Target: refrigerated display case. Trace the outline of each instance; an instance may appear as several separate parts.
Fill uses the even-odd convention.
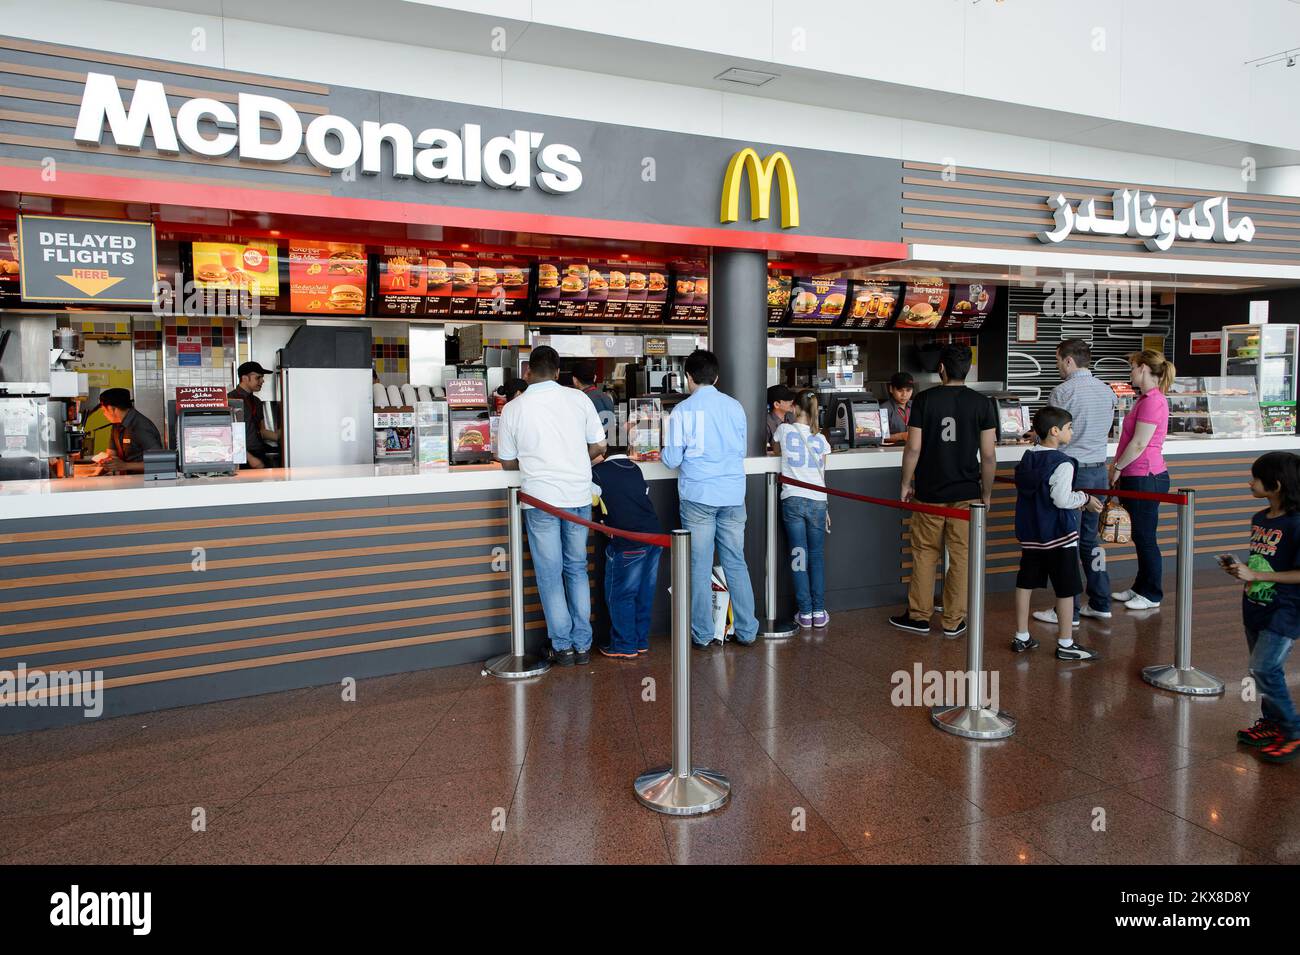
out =
[[[1167,397],[1170,410],[1168,432],[1170,438],[1203,436],[1249,438],[1257,437],[1263,433],[1259,401],[1254,378],[1245,376],[1230,377],[1197,377],[1177,378]]]
[[[1223,330],[1221,374],[1226,377],[1246,376],[1254,379],[1259,403],[1263,432],[1267,434],[1296,434],[1297,368],[1300,363],[1300,326],[1292,324],[1228,325]]]

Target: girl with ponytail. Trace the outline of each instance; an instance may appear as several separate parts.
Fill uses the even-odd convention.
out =
[[[1169,476],[1162,452],[1168,425],[1169,412],[1165,392],[1174,384],[1175,368],[1160,351],[1145,350],[1128,355],[1131,368],[1130,382],[1141,395],[1124,419],[1115,459],[1109,469],[1110,482],[1121,489],[1165,493],[1169,490]],[[1111,596],[1131,610],[1149,610],[1159,608],[1163,595],[1162,579],[1163,565],[1157,537],[1159,502],[1142,500],[1125,500],[1132,522],[1132,536],[1137,554],[1138,571],[1132,587]]]
[[[1271,762],[1286,762],[1300,756],[1300,720],[1287,688],[1284,663],[1300,630],[1300,458],[1289,452],[1277,451],[1265,454],[1252,465],[1250,488],[1253,497],[1267,500],[1269,506],[1252,517],[1249,561],[1243,564],[1232,554],[1219,557],[1226,572],[1244,582],[1243,619],[1250,656],[1249,671],[1256,684],[1262,715],[1252,726],[1237,732],[1238,743],[1257,748],[1261,759]]]

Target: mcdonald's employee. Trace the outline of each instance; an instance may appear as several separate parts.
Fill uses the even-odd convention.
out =
[[[268,442],[280,442],[280,432],[266,428],[264,404],[257,394],[263,386],[264,378],[268,371],[255,361],[247,361],[238,367],[239,385],[228,393],[229,398],[240,399],[244,405],[244,419],[247,467],[254,469],[267,468],[267,456],[273,451]]]
[[[888,384],[889,398],[886,402],[888,417],[889,441],[906,442],[911,413],[914,388],[914,380],[911,374],[906,372],[897,372],[891,378]]]
[[[159,449],[163,446],[159,432],[155,424],[134,408],[130,392],[122,387],[103,390],[100,396],[100,403],[105,416],[112,426],[108,456],[101,461],[102,472],[110,474],[144,473],[143,456],[146,451]]]
[[[766,417],[767,442],[770,446],[777,430],[783,423],[793,423],[794,418],[792,412],[796,393],[782,383],[768,387],[767,394],[768,413]]]

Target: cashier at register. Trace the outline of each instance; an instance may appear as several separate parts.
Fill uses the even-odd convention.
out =
[[[793,423],[793,416],[792,412],[795,396],[795,392],[781,383],[767,388],[767,402],[769,411],[766,417],[767,442],[770,447],[774,437],[775,433],[782,423]]]
[[[144,473],[143,455],[147,451],[161,449],[163,445],[157,426],[134,408],[130,392],[124,388],[111,388],[103,391],[100,396],[100,404],[105,416],[112,426],[109,447],[100,463],[103,472],[109,474]]]
[[[904,372],[898,372],[892,376],[888,384],[889,397],[884,404],[888,415],[889,441],[902,443],[906,441],[912,406],[912,399],[914,391],[914,380],[911,374]]]
[[[247,459],[247,468],[259,469],[268,467],[268,455],[274,451],[267,442],[280,442],[280,432],[266,428],[264,405],[257,393],[262,388],[267,370],[254,361],[247,361],[238,367],[239,385],[228,393],[229,398],[242,400],[244,407],[244,418]]]

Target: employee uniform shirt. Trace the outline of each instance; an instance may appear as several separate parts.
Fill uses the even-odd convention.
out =
[[[611,456],[592,468],[592,495],[599,500],[598,519],[609,527],[643,533],[659,534],[663,532],[649,495],[649,489],[639,466],[622,454]],[[642,549],[646,544],[611,535],[610,546],[616,551]]]
[[[1253,570],[1268,572],[1283,572],[1300,569],[1300,514],[1290,513],[1275,517],[1269,517],[1265,508],[1252,517],[1250,555],[1247,566]],[[1243,621],[1248,629],[1257,633],[1265,629],[1291,639],[1300,637],[1300,585],[1255,581],[1246,585],[1243,597]]]
[[[824,469],[826,457],[832,452],[827,439],[821,434],[813,435],[809,426],[803,423],[781,424],[776,432],[775,439],[780,447],[782,475],[805,483],[824,486]],[[782,484],[781,498],[798,497],[820,502],[826,501],[827,495],[823,492]]]
[[[714,507],[740,506],[744,504],[745,492],[744,462],[747,443],[747,421],[741,404],[710,385],[700,387],[674,409],[665,427],[665,441],[661,453],[662,464],[679,471],[679,499]]]
[[[910,401],[901,407],[891,398],[886,400],[886,408],[888,415],[889,434],[905,433],[908,427],[914,401]]]
[[[561,386],[554,380],[533,383],[503,408],[498,431],[499,459],[503,461],[517,460],[522,476],[521,488],[523,492],[555,507],[577,508],[591,505],[591,466],[588,445],[604,442],[605,433],[592,401],[578,390]]]
[[[134,407],[127,411],[122,422],[112,426],[111,446],[120,460],[127,462],[141,461],[145,452],[162,448],[162,442],[157,428],[149,419],[138,412]]]
[[[1161,451],[1167,433],[1169,412],[1166,396],[1158,389],[1152,389],[1141,396],[1124,419],[1117,453],[1122,453],[1134,436],[1137,423],[1150,423],[1155,427],[1151,440],[1142,453],[1121,472],[1124,477],[1133,477],[1163,474],[1168,470]]]
[[[784,417],[769,409],[766,419],[767,440],[770,445],[775,439],[776,434],[781,425],[793,422],[793,416],[792,412],[787,413]]]
[[[993,402],[987,396],[964,386],[935,386],[922,392],[913,399],[909,426],[921,430],[922,446],[914,477],[915,497],[921,502],[948,503],[975,500],[981,497],[981,471],[979,459],[980,437],[983,430],[997,430],[997,418]]]
[[[1072,416],[1073,439],[1062,451],[1082,465],[1101,465],[1107,461],[1107,442],[1114,418],[1114,411],[1117,401],[1115,393],[1108,385],[1096,378],[1090,370],[1082,369],[1074,372],[1051,391],[1048,404],[1069,412]]]
[[[240,399],[244,406],[244,423],[247,451],[260,456],[268,447],[261,433],[265,426],[264,403],[254,394],[246,391],[241,387],[237,387],[228,393],[228,397]]]

